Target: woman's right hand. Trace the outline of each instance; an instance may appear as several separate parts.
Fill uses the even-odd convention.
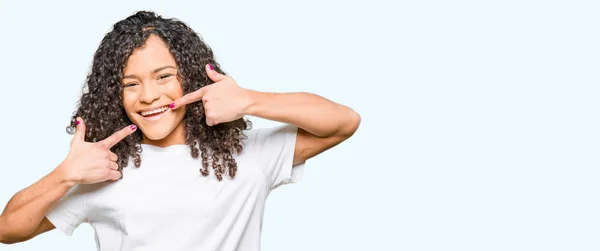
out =
[[[77,117],[77,122],[76,131],[70,145],[70,151],[66,158],[58,168],[64,179],[69,185],[82,184],[90,184],[102,182],[109,180],[117,180],[121,178],[121,174],[118,170],[118,163],[117,165],[118,156],[109,149],[126,137],[133,133],[137,129],[135,125],[131,125],[124,128],[105,139],[98,142],[84,142],[86,128],[83,119]]]

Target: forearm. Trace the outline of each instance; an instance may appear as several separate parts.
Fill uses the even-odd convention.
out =
[[[13,242],[25,239],[35,232],[40,223],[44,218],[49,209],[72,188],[72,184],[63,179],[59,171],[55,170],[34,184],[20,191],[11,199],[0,217],[0,239],[4,242]]]
[[[4,209],[2,214],[6,214],[17,210],[29,202],[33,200],[38,197],[48,193],[48,191],[60,186],[67,182],[65,181],[64,176],[61,172],[62,170],[60,166],[54,170],[35,183],[28,187],[20,191],[13,196],[9,201]]]
[[[246,114],[253,116],[295,125],[318,137],[322,137],[341,136],[348,137],[353,134],[356,130],[360,121],[360,116],[349,107],[338,104],[318,95],[309,93],[269,93],[265,92],[249,91],[252,102],[248,107]]]

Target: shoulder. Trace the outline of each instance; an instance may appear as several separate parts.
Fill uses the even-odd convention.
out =
[[[263,140],[267,140],[277,138],[288,137],[291,135],[296,135],[297,131],[297,127],[293,125],[289,124],[282,124],[270,127],[266,127],[255,129],[245,130],[244,133],[246,137],[245,142],[253,143],[257,141]]]
[[[106,191],[109,187],[110,189],[111,182],[107,181],[93,184],[78,184],[71,188],[68,193],[64,197],[65,199],[74,198],[78,198],[87,201]]]
[[[297,127],[293,125],[287,124],[275,125],[277,126],[258,128],[260,129],[253,129],[244,131],[244,135],[247,136],[242,140],[245,149],[251,150],[255,148],[261,149],[270,148],[279,148],[287,143],[295,141],[297,133]]]

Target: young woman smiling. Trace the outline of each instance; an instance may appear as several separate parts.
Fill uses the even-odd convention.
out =
[[[55,170],[39,181],[17,193],[9,202],[0,218],[0,241],[7,243],[21,242],[56,228],[69,235],[82,223],[88,223],[94,228],[98,250],[259,250],[262,220],[265,201],[270,191],[281,185],[299,181],[307,160],[339,144],[353,135],[359,126],[360,116],[350,108],[309,93],[268,93],[242,88],[221,70],[210,49],[190,27],[175,19],[167,19],[150,12],[141,11],[117,23],[104,38],[95,54],[91,71],[88,76],[83,94],[69,128],[76,128],[69,155]],[[252,130],[246,115],[282,122],[281,126]]]

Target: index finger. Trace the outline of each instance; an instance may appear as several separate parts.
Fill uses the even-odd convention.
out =
[[[205,86],[193,92],[187,94],[175,100],[170,106],[171,109],[175,109],[187,104],[195,102],[202,100],[202,99],[206,92],[208,86]]]
[[[110,149],[111,148],[123,139],[131,134],[136,131],[137,127],[135,125],[131,125],[129,126],[124,128],[116,132],[110,136],[103,140],[99,142],[102,145]]]

